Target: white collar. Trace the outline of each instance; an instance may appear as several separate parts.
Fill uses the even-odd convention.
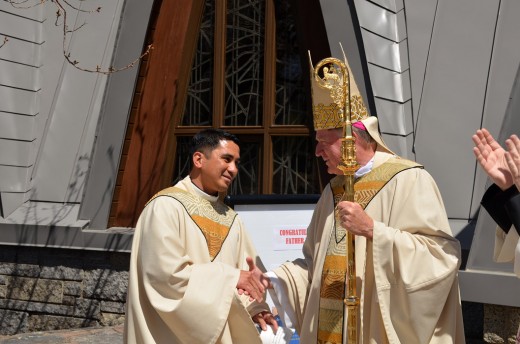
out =
[[[363,166],[358,169],[354,174],[355,178],[359,178],[368,173],[371,171],[374,163],[374,156],[372,159]]]
[[[192,186],[193,191],[194,189],[195,194],[202,198],[207,200],[210,202],[215,202],[217,201],[219,196],[217,194],[216,196],[210,195],[205,192],[192,182],[190,177],[190,179]]]

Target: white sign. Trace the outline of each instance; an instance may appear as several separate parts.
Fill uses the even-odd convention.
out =
[[[303,242],[302,229],[306,230],[311,219],[315,204],[257,204],[253,205],[236,205],[234,208],[244,223],[254,245],[267,270],[271,270],[279,266],[286,261],[291,261],[295,259],[304,257],[301,250]],[[280,232],[280,230],[289,230],[294,229],[300,230],[300,232]],[[283,242],[276,243],[278,240],[283,240]],[[286,240],[289,236],[290,240]]]
[[[257,204],[245,205],[241,205],[235,205],[234,209],[241,218],[264,265],[267,270],[272,270],[278,267],[283,263],[287,261],[292,261],[299,258],[304,258],[301,249],[307,233],[307,227],[311,219],[315,204]],[[266,297],[266,301],[272,309],[274,305],[271,294],[273,289],[270,289]],[[293,343],[293,341],[287,341],[287,333],[283,333],[286,343]],[[283,343],[283,341],[273,341],[273,343]]]

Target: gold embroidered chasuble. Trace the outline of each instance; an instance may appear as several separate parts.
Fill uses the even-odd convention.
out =
[[[409,168],[397,174],[382,187],[366,206],[365,211],[374,221],[373,239],[367,241],[365,237],[356,236],[356,261],[357,291],[360,298],[360,308],[358,334],[358,342],[366,344],[416,343],[427,344],[461,344],[465,343],[458,279],[460,260],[460,244],[452,235],[440,192],[431,175],[424,168]],[[274,271],[280,282],[276,292],[285,295],[287,314],[299,334],[301,344],[317,344],[321,295],[322,274],[328,246],[334,227],[334,200],[332,188],[327,186],[319,199],[308,227],[307,238],[302,251],[304,257],[284,264]],[[377,151],[374,159],[373,170],[393,159],[393,154]],[[357,182],[370,181],[368,174]],[[348,343],[346,337],[342,344]]]
[[[179,201],[184,207],[190,216],[200,229],[206,240],[211,261],[213,261],[220,251],[223,243],[226,239],[232,226],[236,216],[235,212],[224,204],[219,202],[210,202],[204,198],[198,197],[188,192],[174,186],[163,190],[156,194],[150,201],[159,196],[167,196],[172,197]]]
[[[261,338],[250,316],[269,310],[267,303],[250,302],[246,295],[238,295],[236,287],[241,271],[249,269],[245,257],[252,257],[259,263],[259,258],[240,217],[231,209],[210,196],[199,192],[187,176],[173,187],[162,191],[147,204],[140,216],[133,235],[132,253],[130,258],[129,281],[124,332],[124,342],[130,344],[185,343],[210,344],[261,344]]]
[[[322,273],[321,284],[317,342],[321,344],[343,343],[343,327],[346,310],[344,302],[346,287],[346,277],[348,273],[346,251],[346,230],[334,219],[333,227],[327,249]],[[365,209],[372,199],[387,182],[400,172],[412,168],[423,167],[412,161],[395,157],[390,159],[386,163],[375,168],[369,173],[357,179],[354,185],[355,192],[354,197],[355,201]],[[344,178],[334,178],[330,183],[334,200],[334,208],[344,195]]]

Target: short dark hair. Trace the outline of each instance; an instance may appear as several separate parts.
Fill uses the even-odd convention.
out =
[[[227,140],[232,141],[239,146],[240,142],[236,136],[221,129],[209,128],[208,129],[204,129],[197,133],[191,140],[189,148],[190,157],[192,157],[195,152],[202,152],[206,156],[217,147],[219,146],[221,140]]]

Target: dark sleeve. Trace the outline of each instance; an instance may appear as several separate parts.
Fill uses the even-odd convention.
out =
[[[516,195],[510,198],[506,204],[506,210],[515,228],[519,235],[520,235],[520,194],[517,193]]]
[[[488,188],[483,197],[481,203],[493,219],[504,232],[508,232],[512,225],[515,225],[516,230],[520,232],[520,194],[515,185],[503,192],[495,183]]]

